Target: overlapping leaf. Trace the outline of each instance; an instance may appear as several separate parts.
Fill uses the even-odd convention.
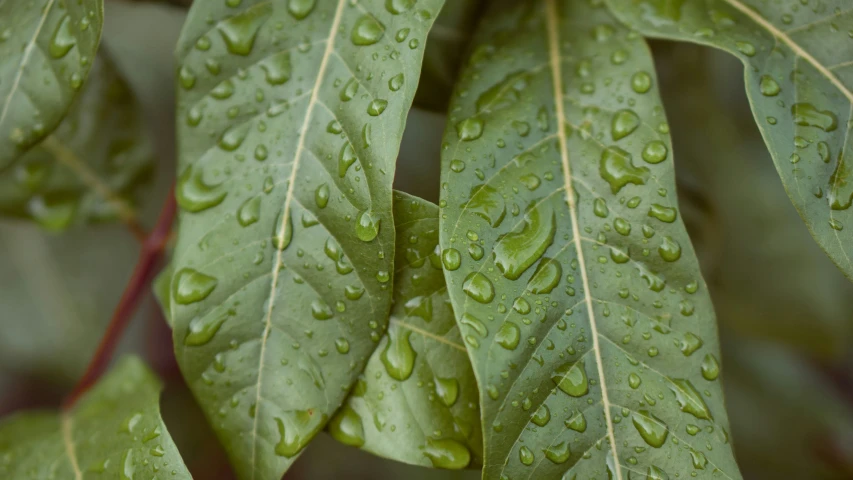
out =
[[[427,33],[442,4],[441,0],[405,1],[292,0],[288,1],[195,2],[177,48],[180,61],[178,120],[180,177],[177,188],[180,234],[174,251],[171,308],[176,354],[184,375],[224,445],[239,476],[246,479],[278,479],[302,449],[337,410],[383,334],[390,309],[394,248],[391,183],[406,116],[414,96]]]
[[[853,240],[848,232],[853,225],[853,168],[850,155],[853,150],[853,40],[849,32],[853,31],[853,11],[848,0],[834,0],[803,4],[796,2],[761,2],[754,0],[681,0],[674,2],[659,0],[608,0],[615,14],[622,20],[647,35],[699,43],[722,49],[736,56],[744,63],[746,89],[757,122],[790,198],[821,247],[848,277],[853,278]]]
[[[106,55],[101,53],[94,62],[90,76],[68,114],[50,135],[16,160],[13,166],[0,172],[0,212],[12,216],[32,218],[44,227],[53,230],[61,230],[73,223],[108,220],[118,217],[127,222],[134,222],[136,215],[132,206],[132,200],[152,168],[152,149],[143,127],[138,103]]]
[[[387,332],[374,352],[346,403],[330,423],[330,434],[341,442],[387,458],[418,465],[457,469],[480,464],[482,460],[482,442],[476,381],[450,305],[440,261],[436,251],[438,244],[438,207],[429,202],[403,193],[395,193],[394,206],[397,245],[395,267],[394,303]]]
[[[72,410],[62,413],[42,412],[20,413],[0,422],[0,477],[11,479],[36,478],[88,479],[93,478],[147,478],[192,479],[160,416],[159,403],[160,382],[140,360],[132,357],[122,360],[88,392],[80,398]]]
[[[484,478],[740,478],[728,440],[728,423],[721,390],[718,345],[714,312],[691,245],[678,214],[670,142],[649,51],[639,35],[620,26],[603,7],[581,0],[505,1],[495,2],[475,40],[475,50],[453,98],[442,163],[441,247],[448,288],[480,387],[485,449]]]
[[[57,126],[68,110],[85,81],[97,51],[103,20],[103,0],[35,0],[31,1],[11,1],[0,3],[0,101],[0,170],[7,168],[14,160],[45,138]]]

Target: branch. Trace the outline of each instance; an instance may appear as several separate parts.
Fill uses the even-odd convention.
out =
[[[167,243],[176,211],[176,204],[173,187],[170,191],[162,209],[156,225],[145,239],[135,268],[93,357],[82,377],[63,403],[63,409],[67,410],[73,407],[78,398],[88,390],[103,374],[111,360],[122,334],[130,322],[141,299],[147,291],[163,253],[164,248]]]

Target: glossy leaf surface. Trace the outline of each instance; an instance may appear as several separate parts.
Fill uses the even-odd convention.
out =
[[[97,52],[103,21],[103,0],[35,0],[31,1],[10,1],[0,4],[0,104],[0,170],[5,169],[18,157],[47,136],[58,125],[82,87]]]
[[[448,288],[480,387],[485,447],[484,478],[740,478],[729,443],[727,419],[720,382],[720,365],[714,312],[691,245],[678,213],[670,141],[648,49],[641,37],[619,25],[602,6],[582,1],[547,0],[535,2],[496,1],[475,40],[476,46],[453,99],[442,159],[441,243]]]
[[[384,333],[391,299],[394,250],[391,185],[405,118],[415,93],[427,33],[442,4],[441,0],[406,2],[327,0],[293,0],[289,1],[195,2],[179,42],[179,176],[176,193],[180,208],[179,237],[174,251],[171,308],[176,353],[183,373],[227,451],[240,479],[278,479],[341,404]]]
[[[853,241],[848,233],[853,224],[853,168],[850,155],[853,150],[853,39],[848,32],[853,31],[853,10],[847,0],[835,0],[805,5],[794,2],[761,2],[754,0],[671,1],[608,0],[615,13],[624,21],[644,34],[669,39],[689,41],[720,48],[736,56],[744,63],[746,90],[757,122],[790,198],[820,246],[849,278],[853,278]]]
[[[192,479],[160,416],[159,401],[161,386],[160,381],[138,358],[124,358],[89,391],[79,399],[73,409],[65,413],[31,412],[14,415],[0,422],[0,477],[11,479],[36,478],[76,479],[115,478]]]
[[[31,218],[48,230],[61,230],[72,224],[112,220],[117,217],[130,222],[136,217],[132,200],[138,196],[139,185],[144,184],[153,167],[153,152],[142,122],[138,103],[106,54],[101,54],[95,61],[89,78],[68,114],[50,135],[19,158],[12,167],[0,172],[0,212],[11,216]]]
[[[477,384],[451,308],[438,253],[438,206],[413,196],[397,192],[394,201],[397,247],[396,251],[394,301],[387,332],[374,352],[346,403],[331,422],[329,430],[333,437],[342,442],[384,457],[413,464],[439,468],[458,469],[482,464],[482,447]]]

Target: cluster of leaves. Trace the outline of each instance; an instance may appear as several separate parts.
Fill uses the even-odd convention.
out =
[[[721,384],[719,343],[714,308],[678,206],[672,144],[646,35],[713,45],[740,57],[755,117],[791,199],[819,245],[848,277],[853,276],[853,243],[843,229],[850,221],[853,192],[846,152],[853,123],[853,9],[831,0],[812,6],[733,0],[494,0],[485,5],[473,0],[220,0],[193,3],[176,48],[178,161],[175,197],[180,210],[171,262],[154,286],[172,331],[176,357],[183,376],[241,479],[279,479],[316,435],[325,429],[339,442],[400,462],[446,469],[482,468],[484,478],[742,478],[733,455]],[[141,236],[133,206],[153,164],[134,98],[99,43],[103,23],[102,0],[0,2],[0,213],[32,219],[48,229],[119,219]],[[138,360],[124,360],[71,407],[56,414],[20,414],[0,423],[0,471],[4,478],[42,477],[83,478],[95,472],[157,478],[190,478],[159,414],[157,380]],[[441,154],[440,204],[393,190],[398,153],[412,103],[448,113]]]

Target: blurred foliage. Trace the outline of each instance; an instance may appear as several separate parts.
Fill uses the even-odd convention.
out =
[[[787,197],[756,128],[744,96],[742,66],[735,60],[696,46],[654,42],[654,53],[672,134],[682,210],[710,287],[721,328],[725,389],[737,458],[746,479],[757,480],[785,478],[831,480],[853,479],[853,287],[817,247]],[[0,410],[57,403],[89,359],[136,259],[138,244],[121,226],[75,228],[58,238],[25,223],[3,221],[0,230]],[[172,179],[174,143],[172,121],[173,47],[184,12],[162,4],[107,2],[104,42],[141,101],[162,164],[150,195],[161,199]],[[195,479],[232,479],[225,457],[171,359],[170,332],[146,302],[122,348],[145,353],[167,385],[161,403],[164,420]],[[289,472],[286,479],[352,479],[475,480],[480,473],[436,471],[392,462],[340,444],[322,434]],[[435,201],[438,191],[438,156],[444,117],[424,110],[412,110],[401,150],[395,187]],[[150,227],[159,200],[151,200],[139,217]]]

